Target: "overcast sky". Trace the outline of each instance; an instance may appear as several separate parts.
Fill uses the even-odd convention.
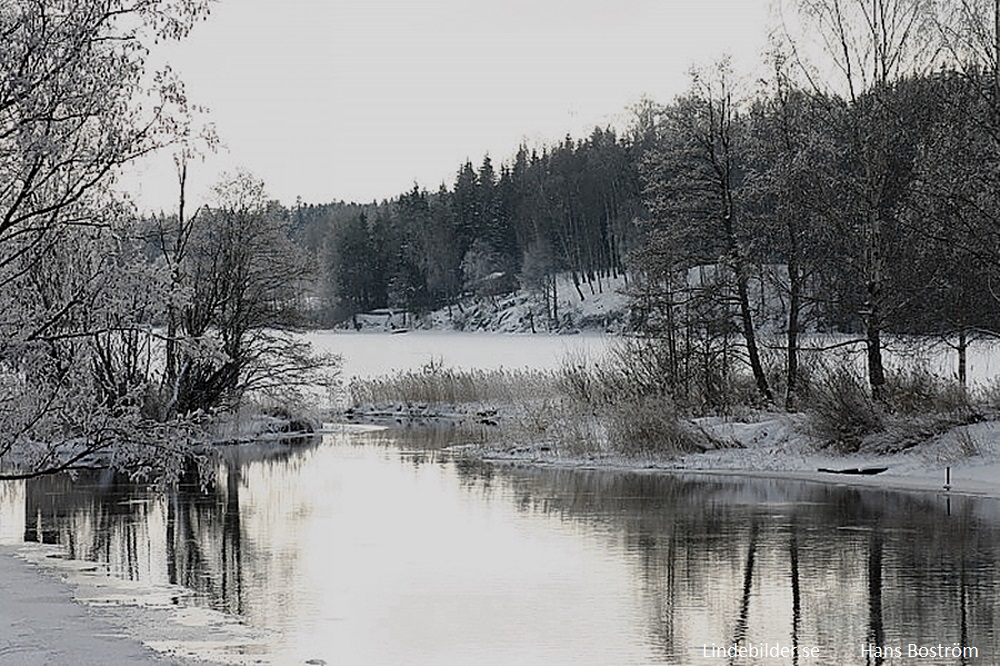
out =
[[[487,152],[496,165],[510,158],[522,141],[532,146],[553,143],[568,134],[582,138],[594,125],[622,124],[627,106],[645,96],[666,102],[686,87],[688,68],[731,54],[738,65],[753,66],[766,48],[769,0],[221,0],[187,40],[161,53],[184,78],[192,101],[207,107],[225,146],[219,155],[193,167],[192,197],[204,196],[221,171],[241,166],[265,180],[271,195],[289,205],[300,195],[305,202],[370,201],[393,197],[417,184],[434,191],[443,181],[450,186],[461,163],[469,159],[477,166]],[[166,155],[156,164],[142,166],[138,197],[144,208],[171,208],[177,196]]]

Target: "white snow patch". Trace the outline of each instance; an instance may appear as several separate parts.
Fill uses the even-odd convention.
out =
[[[272,644],[271,633],[247,626],[236,617],[214,610],[183,605],[186,598],[193,596],[193,592],[181,586],[138,582],[120,579],[109,574],[105,565],[95,562],[67,558],[63,547],[26,542],[17,548],[16,555],[49,574],[58,577],[71,586],[74,600],[88,606],[99,607],[113,616],[128,635],[154,650],[174,658],[208,661],[237,666],[266,663],[266,645]]]
[[[548,313],[545,298],[540,292],[523,289],[508,294],[493,296],[468,296],[451,305],[424,315],[418,315],[400,310],[383,309],[359,314],[343,324],[343,328],[372,332],[402,332],[417,329],[456,330],[472,332],[516,333],[568,333],[582,330],[621,331],[627,319],[627,298],[624,293],[627,285],[624,277],[596,279],[589,283],[581,277],[578,291],[569,273],[556,277],[555,320],[551,319],[551,309]]]
[[[665,459],[650,457],[628,457],[614,454],[568,455],[537,446],[522,447],[498,451],[476,445],[462,448],[492,461],[592,468],[596,467],[682,473],[770,477],[901,490],[916,490],[1000,498],[1000,422],[987,422],[955,427],[923,444],[892,454],[861,453],[843,455],[825,448],[807,432],[805,415],[762,414],[758,420],[750,422],[715,417],[695,420],[695,425],[723,444],[722,448]],[[821,468],[839,470],[888,467],[876,475],[863,475],[820,472]],[[945,488],[949,467],[951,484]]]

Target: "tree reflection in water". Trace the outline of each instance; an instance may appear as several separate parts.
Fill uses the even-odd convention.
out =
[[[990,500],[858,489],[803,482],[706,476],[509,467],[493,471],[506,477],[523,511],[556,514],[563,520],[597,522],[621,532],[637,567],[649,607],[649,626],[665,660],[692,661],[703,644],[781,643],[798,647],[821,646],[827,659],[843,663],[883,663],[862,654],[864,644],[899,646],[906,652],[908,644],[977,646],[982,664],[1000,654],[996,629],[1000,624],[997,604],[1000,581],[996,558],[1000,548],[1000,503]],[[476,464],[458,471],[477,475]],[[937,663],[959,663],[944,658]]]
[[[248,484],[244,478],[248,468],[265,471],[279,469],[281,475],[302,464],[303,457],[320,442],[318,437],[311,442],[299,442],[293,447],[277,443],[221,448],[215,475],[201,480],[193,469],[176,488],[165,492],[132,482],[110,471],[88,471],[44,477],[27,482],[24,502],[25,526],[24,540],[66,546],[70,558],[106,562],[112,574],[128,580],[139,580],[155,584],[177,584],[194,591],[193,603],[229,613],[246,614],[245,577],[261,562],[274,559],[271,553],[261,552],[253,538],[248,545],[242,516],[253,509],[240,499]],[[257,561],[248,567],[243,560],[248,558]]]
[[[862,645],[954,644],[977,646],[983,664],[997,655],[1000,529],[997,501],[864,490],[779,480],[493,465],[453,455],[446,447],[477,435],[457,429],[415,430],[336,439],[340,464],[349,465],[352,450],[380,452],[386,463],[433,471],[434,484],[454,484],[461,501],[471,506],[506,506],[523,520],[573,526],[582,547],[601,549],[627,568],[654,661],[692,663],[705,645],[776,643],[795,647],[820,646],[826,663],[881,663],[862,654]],[[23,491],[0,493],[6,502],[23,498],[25,539],[66,545],[71,557],[107,562],[116,575],[158,583],[176,583],[197,591],[196,602],[268,623],[300,599],[289,598],[302,569],[301,533],[317,506],[330,500],[330,480],[306,481],[321,472],[316,444],[294,447],[243,447],[226,451],[207,490],[192,482],[163,495],[103,472],[82,474],[74,481],[63,475],[28,482]]]

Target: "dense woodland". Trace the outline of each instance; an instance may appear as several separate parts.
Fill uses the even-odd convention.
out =
[[[539,153],[522,146],[510,162],[497,168],[487,155],[478,167],[468,162],[459,169],[454,183],[435,192],[415,188],[389,201],[365,206],[355,204],[299,205],[291,212],[298,239],[317,257],[325,272],[321,293],[331,323],[361,311],[388,307],[420,312],[446,306],[464,294],[490,290],[489,276],[500,273],[519,277],[522,283],[551,299],[555,273],[570,272],[579,290],[623,273],[630,249],[637,244],[642,202],[640,178],[641,142],[619,138],[613,130],[598,128],[583,142],[571,139]]]

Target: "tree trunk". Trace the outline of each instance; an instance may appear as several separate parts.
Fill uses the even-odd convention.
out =
[[[178,172],[179,193],[177,235],[175,242],[173,265],[171,269],[171,293],[169,297],[167,312],[167,335],[165,345],[165,378],[167,386],[172,386],[177,378],[176,338],[178,327],[178,315],[175,300],[175,295],[180,283],[179,264],[182,259],[181,252],[182,237],[184,233],[187,171],[186,161],[181,160]],[[166,247],[161,247],[165,256],[168,252]]]
[[[737,287],[743,336],[746,344],[749,360],[758,391],[765,401],[769,403],[773,402],[773,395],[770,389],[762,364],[757,346],[751,308],[749,303],[748,280],[741,270],[737,277]]]
[[[868,262],[866,291],[867,297],[866,337],[868,377],[873,399],[885,403],[885,378],[881,344],[882,285],[881,280],[881,220],[878,213],[874,210],[874,204],[870,204],[870,212],[868,216],[867,258]]]
[[[885,378],[881,344],[880,316],[877,297],[878,289],[877,285],[873,281],[868,284],[869,298],[869,309],[866,320],[866,335],[868,375],[872,396],[876,401],[885,402]]]
[[[796,399],[798,367],[799,312],[801,305],[801,278],[799,272],[795,246],[793,246],[788,265],[789,277],[789,307],[787,329],[786,368],[786,390],[784,404],[786,411],[794,411],[796,407]]]
[[[556,275],[551,276],[552,305],[552,320],[553,326],[558,327],[558,307],[557,302],[558,296]]]
[[[576,269],[572,269],[571,274],[573,283],[576,290],[581,301],[585,300],[585,297],[582,291],[580,283],[579,276]]]
[[[668,350],[668,365],[671,375],[668,381],[674,393],[677,389],[679,369],[677,341],[677,323],[675,313],[675,307],[672,287],[668,281],[667,289],[666,326],[666,330]]]
[[[968,342],[966,329],[962,328],[959,332],[958,347],[958,379],[961,387],[965,389],[967,385],[967,354]]]

